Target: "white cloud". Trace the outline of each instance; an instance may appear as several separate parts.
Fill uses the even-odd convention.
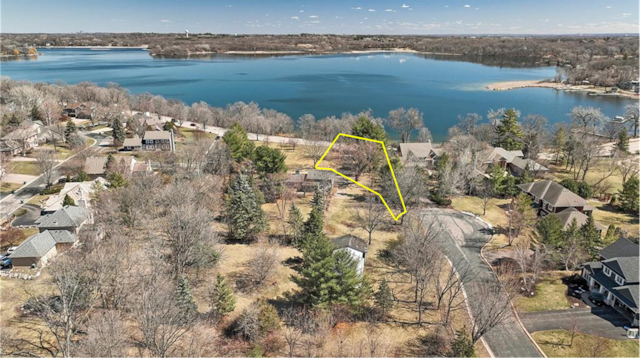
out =
[[[367,11],[372,12],[376,12],[376,10],[374,9],[370,9]]]
[[[300,18],[297,16],[292,16],[291,19],[297,20]]]
[[[633,14],[629,13],[624,13],[623,12],[622,17],[629,17]]]
[[[310,23],[314,24],[318,24],[322,22],[318,21],[311,21]]]
[[[304,13],[304,10],[301,10],[298,12],[303,13]]]
[[[231,5],[226,5],[226,7],[230,8],[233,6]]]
[[[607,6],[604,8],[608,9],[611,9],[611,6]]]
[[[363,8],[359,7],[353,7],[350,9],[355,10],[360,10]]]
[[[443,6],[446,8],[447,8],[450,6],[448,5]]]
[[[315,18],[313,19],[320,17],[316,15],[310,15],[309,18]]]
[[[385,12],[394,12],[394,10],[390,9],[385,9]]]
[[[400,7],[405,8],[409,8],[409,6],[410,5],[404,4]]]
[[[160,22],[167,23],[171,23],[172,21],[171,20],[163,19],[164,20],[160,20]]]
[[[468,5],[464,5],[465,8],[469,8],[472,6]]]

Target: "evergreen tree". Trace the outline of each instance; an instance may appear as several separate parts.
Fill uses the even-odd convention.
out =
[[[195,316],[197,313],[197,306],[194,301],[193,294],[188,281],[186,277],[181,276],[177,279],[176,290],[176,299],[180,307],[185,315],[191,317]]]
[[[621,208],[625,211],[633,214],[638,215],[639,211],[639,180],[637,175],[635,175],[630,178],[623,184],[623,188],[619,192],[619,203]]]
[[[323,306],[329,304],[333,299],[333,293],[335,290],[336,278],[337,274],[335,270],[333,255],[334,248],[332,244],[323,233],[312,235],[307,235],[305,244],[303,250],[303,264],[300,272],[298,276],[293,276],[291,280],[301,288],[300,297],[301,301],[312,306]]]
[[[299,247],[302,238],[304,225],[304,221],[301,213],[297,206],[293,202],[289,209],[287,221],[291,235],[291,242],[294,247]]]
[[[623,128],[620,132],[618,137],[617,148],[620,152],[627,153],[629,152],[629,137],[626,128]]]
[[[283,173],[287,171],[287,167],[285,163],[286,156],[278,149],[271,148],[264,145],[257,147],[254,151],[253,156],[257,171],[262,175],[269,174]]]
[[[387,316],[389,310],[393,307],[394,303],[394,299],[393,294],[387,281],[384,277],[378,289],[375,293],[374,296],[376,307],[380,309],[381,314],[383,318]]]
[[[325,199],[324,194],[320,187],[316,187],[316,189],[314,193],[314,197],[312,198],[311,203],[312,208],[316,208],[322,216],[323,214],[324,216],[325,204]]]
[[[602,249],[602,237],[595,224],[595,220],[593,218],[591,214],[587,219],[587,221],[580,229],[580,233],[582,240],[582,245],[584,249],[592,259],[597,259],[599,250]]]
[[[114,146],[120,146],[124,142],[125,136],[125,131],[121,123],[119,118],[116,117],[113,122],[112,125],[112,132],[113,142]]]
[[[216,278],[216,282],[210,293],[211,314],[217,317],[222,317],[234,311],[236,302],[236,300],[233,295],[233,291],[226,282],[223,276],[218,273]]]
[[[563,227],[562,223],[559,218],[555,215],[547,215],[539,220],[536,225],[536,234],[538,241],[543,243],[551,247],[555,248],[559,247],[562,243],[563,235]]]
[[[334,271],[336,274],[335,283],[331,286],[334,287],[333,298],[330,303],[334,303],[345,304],[349,306],[354,307],[361,303],[363,291],[363,280],[357,269],[358,262],[354,259],[348,251],[341,249],[333,252]]]
[[[307,240],[307,236],[311,236],[315,237],[323,233],[323,217],[317,207],[312,207],[312,209],[307,220],[304,224],[302,229],[302,233],[303,239],[302,246],[304,246],[304,242]]]
[[[112,170],[115,165],[115,157],[110,153],[109,153],[106,161],[105,166],[107,170]]]
[[[351,133],[355,136],[386,142],[386,132],[382,126],[374,122],[366,116],[360,116],[353,125]]]
[[[619,232],[618,228],[614,227],[616,226],[612,224],[610,224],[607,229],[604,240],[606,243],[610,243],[616,240],[619,236],[618,234]]]
[[[77,132],[77,128],[75,124],[72,120],[69,120],[66,125],[64,133],[65,139],[68,141],[71,135],[76,133]]]
[[[67,194],[66,194],[63,200],[63,206],[76,206],[76,204],[74,200]]]
[[[86,172],[82,171],[79,171],[75,179],[78,182],[90,181],[91,180],[89,176]]]
[[[240,162],[251,157],[254,149],[254,144],[248,138],[248,136],[244,128],[238,123],[234,123],[225,133],[222,138],[224,142],[230,150],[232,158],[237,162]]]
[[[523,133],[518,122],[518,117],[516,111],[513,109],[507,109],[503,115],[500,123],[496,127],[496,141],[494,142],[494,146],[503,148],[508,151],[521,150],[524,148],[523,137]]]
[[[227,215],[229,222],[229,234],[232,239],[241,240],[253,238],[257,234],[268,228],[265,214],[261,206],[263,203],[262,195],[252,186],[247,176],[243,174],[239,174],[230,188],[227,201]]]
[[[460,331],[456,332],[456,337],[451,344],[451,351],[449,355],[451,357],[475,357],[474,345],[470,337],[465,328]]]
[[[555,163],[558,164],[561,153],[563,152],[567,142],[566,134],[564,126],[560,126],[555,133],[552,142],[555,155]]]
[[[500,195],[504,195],[505,189],[504,191],[505,171],[500,165],[492,165],[488,174],[489,176],[489,183],[492,189],[492,192]]]
[[[109,187],[114,189],[128,186],[129,183],[127,179],[121,174],[117,172],[112,172],[107,175],[107,180],[109,183]]]

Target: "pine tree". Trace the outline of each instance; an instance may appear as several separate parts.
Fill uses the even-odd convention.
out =
[[[472,340],[467,331],[465,327],[460,331],[456,331],[456,337],[451,344],[451,351],[449,355],[451,357],[474,357],[475,355],[473,344]]]
[[[387,136],[385,131],[383,127],[374,122],[366,116],[360,116],[352,126],[352,134],[359,137],[376,140],[384,142]]]
[[[176,299],[180,307],[185,315],[191,317],[195,316],[197,313],[197,306],[194,301],[193,294],[188,281],[186,277],[181,276],[177,279],[176,290]]]
[[[119,118],[116,117],[113,122],[112,125],[112,132],[113,142],[114,146],[119,146],[124,142],[125,136],[125,131],[121,123]]]
[[[319,212],[322,216],[324,215],[325,203],[325,199],[324,194],[321,188],[318,186],[316,189],[314,193],[314,197],[312,198],[311,203],[312,208],[317,208]]]
[[[617,144],[616,143],[617,148],[620,152],[627,153],[629,152],[629,137],[626,128],[625,128],[620,131]]]
[[[374,296],[376,306],[380,309],[383,318],[387,316],[389,310],[393,307],[394,303],[394,299],[393,294],[388,283],[386,279],[383,278],[381,282],[379,287]]]
[[[563,236],[563,226],[561,220],[555,215],[547,215],[539,220],[536,225],[536,234],[538,241],[550,246],[554,248],[560,247]]]
[[[336,276],[333,261],[333,246],[323,233],[314,236],[308,235],[303,252],[303,264],[299,275],[292,277],[293,282],[297,284],[301,289],[300,295],[302,302],[312,305],[325,305],[331,301],[331,295]]]
[[[301,213],[297,206],[293,202],[289,209],[287,221],[291,235],[291,242],[294,247],[299,247],[302,237],[303,233],[304,221]]]
[[[610,243],[615,241],[619,236],[618,235],[618,229],[612,224],[610,224],[607,229],[604,240],[606,243]]]
[[[308,241],[312,240],[322,234],[323,230],[323,217],[319,210],[315,207],[313,207],[306,222],[305,221],[302,228],[302,232],[301,239],[296,246],[299,249],[303,249]]]
[[[106,161],[105,166],[107,170],[112,170],[115,165],[115,157],[110,153],[109,153]]]
[[[621,208],[625,211],[637,215],[639,212],[639,180],[637,175],[634,175],[626,181],[623,185],[623,189],[619,191],[619,203]]]
[[[262,175],[270,174],[283,173],[287,171],[287,167],[285,163],[286,156],[278,149],[271,148],[265,145],[255,148],[253,155],[253,160],[256,166],[258,173]]]
[[[524,148],[524,144],[522,140],[523,134],[518,121],[518,117],[516,111],[513,109],[507,109],[503,115],[500,123],[496,127],[496,132],[497,136],[494,145],[497,147],[501,147],[508,151],[521,150]]]
[[[239,174],[229,190],[227,202],[227,215],[229,222],[229,234],[232,239],[241,240],[253,238],[257,234],[267,229],[268,225],[265,214],[261,207],[262,203],[262,197],[256,189],[251,184],[248,177],[243,174]]]
[[[333,252],[334,272],[336,273],[335,282],[332,286],[334,290],[332,297],[331,303],[345,304],[349,306],[354,307],[361,303],[362,298],[363,280],[357,269],[358,262],[354,259],[348,251],[341,249]]]
[[[69,120],[65,128],[64,135],[66,140],[69,140],[69,137],[73,134],[77,132],[77,128],[75,124],[72,120]]]
[[[553,147],[555,155],[555,163],[558,164],[561,152],[562,153],[563,152],[567,142],[566,134],[565,130],[563,126],[560,126],[554,135],[552,143],[553,143]]]
[[[602,237],[595,224],[595,220],[593,218],[591,214],[587,219],[586,223],[580,228],[580,233],[582,240],[582,245],[585,250],[592,259],[597,259],[599,250],[602,249]]]
[[[222,139],[231,152],[231,156],[236,162],[240,162],[245,159],[249,159],[254,149],[254,144],[248,138],[248,136],[244,128],[238,123],[234,123],[225,133]]]
[[[76,206],[76,204],[74,200],[67,194],[66,194],[63,200],[63,206]]]
[[[234,311],[236,302],[236,300],[233,296],[233,292],[226,282],[223,276],[218,273],[216,278],[216,282],[210,293],[211,314],[217,317],[222,317]]]

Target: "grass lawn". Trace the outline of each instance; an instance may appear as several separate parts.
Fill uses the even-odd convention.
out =
[[[597,209],[593,213],[594,219],[601,224],[608,227],[611,224],[621,228],[626,231],[634,235],[638,233],[640,226],[638,217],[617,210],[617,208],[607,205],[599,201],[592,200],[588,202]]]
[[[565,295],[567,289],[566,285],[562,283],[561,278],[568,275],[566,272],[548,272],[538,283],[536,286],[537,294],[532,297],[518,297],[514,303],[518,311],[529,312],[566,309],[570,309],[570,304]]]
[[[49,150],[53,151],[55,149],[56,151],[56,159],[61,160],[68,158],[71,154],[72,156],[72,152],[69,148],[61,146],[56,146],[58,147],[54,148],[54,146],[50,144],[44,144],[34,149],[34,151],[28,156],[34,158],[38,150]]]
[[[589,357],[596,353],[596,356],[605,357],[638,357],[640,353],[639,351],[638,340],[614,340],[578,333],[575,338],[572,346],[569,346],[571,333],[565,330],[555,330],[551,331],[544,331],[531,333],[535,340],[548,357]]]
[[[23,186],[23,184],[17,183],[0,182],[0,192],[3,193],[10,193],[13,191],[18,189]]]
[[[608,161],[611,159],[605,158],[601,158],[593,164],[586,177],[586,182],[592,184],[600,180],[608,171],[609,166]],[[573,179],[573,173],[565,170],[563,165],[557,166],[551,163],[549,167],[553,172],[552,176],[559,182],[564,179],[568,178]],[[611,188],[607,191],[610,193],[617,193],[619,189],[622,189],[622,176],[617,172],[609,178],[605,179],[603,183],[607,183],[611,185]]]
[[[454,197],[452,200],[452,207],[457,210],[473,213],[492,225],[492,226],[497,228],[502,227],[506,227],[508,220],[504,209],[509,203],[511,199],[492,199],[487,206],[486,214],[483,214],[482,201],[480,198],[472,196],[465,196]],[[499,230],[494,234],[492,240],[487,245],[487,249],[497,249],[504,248],[508,243],[508,237]]]
[[[17,174],[32,175],[36,176],[40,175],[40,170],[35,162],[17,161],[12,162],[12,168],[11,173]]]

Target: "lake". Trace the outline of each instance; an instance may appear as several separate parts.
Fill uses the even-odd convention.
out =
[[[390,109],[415,107],[424,112],[425,124],[432,132],[436,140],[443,140],[449,128],[457,122],[457,116],[477,112],[485,117],[488,110],[514,106],[525,115],[533,113],[545,115],[551,123],[568,120],[567,114],[577,105],[600,107],[606,115],[612,117],[624,114],[624,106],[633,100],[623,98],[590,96],[585,93],[566,93],[550,89],[534,88],[505,91],[490,91],[485,89],[486,85],[493,82],[550,78],[556,75],[556,67],[511,68],[490,66],[457,60],[455,55],[448,60],[436,59],[407,53],[261,57],[216,56],[192,59],[155,59],[142,49],[114,49],[106,51],[83,49],[40,49],[42,55],[33,60],[3,61],[0,65],[1,75],[17,79],[52,82],[59,80],[69,83],[89,81],[102,85],[114,81],[135,93],[148,92],[182,100],[187,103],[205,101],[214,106],[222,106],[237,101],[256,102],[262,107],[275,109],[296,118],[308,112],[319,118],[331,115],[339,116],[344,112],[354,113],[371,108],[376,116],[386,117]]]

